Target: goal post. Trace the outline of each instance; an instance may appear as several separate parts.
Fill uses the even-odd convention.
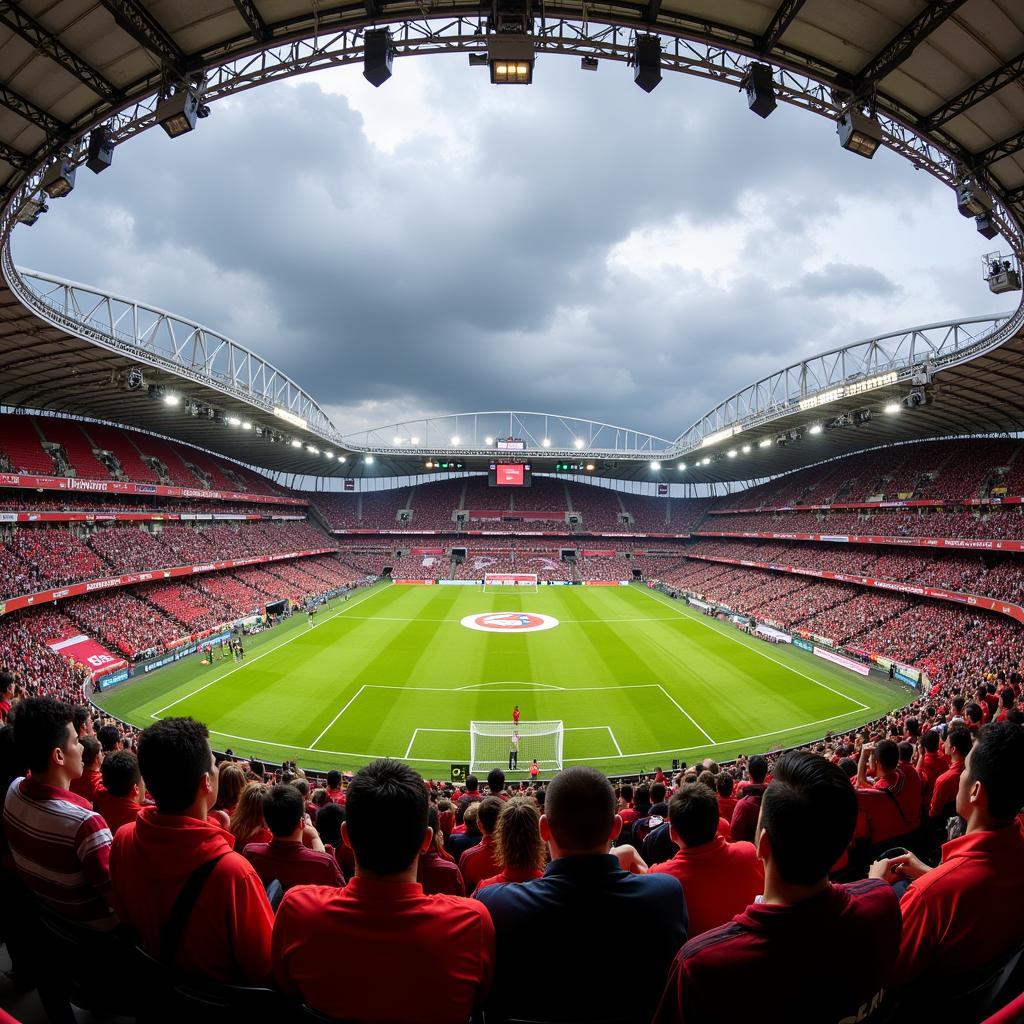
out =
[[[483,581],[484,593],[500,593],[518,589],[526,590],[528,592],[537,592],[539,576],[535,573],[485,573]]]
[[[513,732],[518,735],[518,763],[515,769],[527,773],[534,759],[542,770],[562,770],[564,725],[562,721],[545,721],[521,722],[517,725],[509,721],[470,721],[471,746],[470,759],[470,770],[476,772],[497,767],[508,770],[513,743]]]

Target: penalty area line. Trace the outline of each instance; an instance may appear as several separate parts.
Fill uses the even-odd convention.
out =
[[[698,730],[713,746],[716,742],[707,732],[668,692],[661,684],[656,684],[663,694]]]

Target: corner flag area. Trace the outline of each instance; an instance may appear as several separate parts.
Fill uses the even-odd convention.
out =
[[[513,705],[519,705],[523,723],[548,719],[564,722],[564,764],[588,763],[614,774],[669,766],[674,758],[690,763],[789,746],[871,719],[910,700],[911,692],[878,676],[863,678],[791,647],[766,644],[644,587],[542,587],[535,593],[483,593],[480,587],[407,587],[383,584],[321,610],[312,629],[303,614],[247,642],[246,661],[203,665],[193,658],[96,698],[110,713],[141,726],[169,716],[192,716],[209,724],[213,746],[274,763],[292,759],[309,768],[355,768],[382,754],[406,760],[427,776],[447,777],[452,764],[470,763],[470,722],[511,720]],[[532,757],[529,736],[522,730],[517,773],[526,777]]]

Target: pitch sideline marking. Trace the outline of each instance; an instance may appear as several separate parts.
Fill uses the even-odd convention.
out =
[[[244,660],[234,668],[186,694],[164,707],[151,714],[151,718],[156,719],[164,712],[220,681],[227,678],[247,665],[254,663],[304,635],[309,631],[307,630],[298,631],[292,636],[248,661]],[[328,621],[350,609],[353,605],[347,601],[341,608],[324,618],[324,622]],[[360,604],[373,595],[387,589],[395,584],[390,583],[388,587],[365,594],[356,604]]]
[[[756,648],[752,645],[743,642],[726,632],[718,630],[706,623],[702,622],[697,618],[676,608],[677,616],[685,620],[695,621],[700,625],[711,630],[717,634],[724,636],[743,647],[780,666],[845,699],[851,703],[856,704],[860,710],[870,710],[869,705],[864,704],[844,693],[816,679]]]
[[[711,744],[717,743],[699,724],[668,692],[661,684],[656,684],[666,698],[673,703],[678,710],[694,725]]]

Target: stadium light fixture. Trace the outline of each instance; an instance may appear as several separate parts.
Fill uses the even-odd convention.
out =
[[[657,461],[650,461],[650,468],[654,471],[659,471],[661,468],[661,463]]]
[[[897,414],[901,411],[902,405],[898,402],[889,402],[884,408],[884,412],[890,415]]]
[[[547,448],[551,448],[551,442],[550,438],[545,437],[542,441],[542,447]]]
[[[156,121],[172,139],[188,133],[194,130],[201,104],[196,90],[183,88],[157,103],[155,114]]]
[[[339,455],[337,460],[341,463],[345,463],[347,461],[347,457],[343,455]]]
[[[767,118],[777,107],[771,66],[761,63],[753,63],[748,66],[746,77],[743,82],[743,87],[746,92],[749,109],[762,118]]]
[[[684,462],[680,462],[678,465],[678,469],[681,471],[685,471],[687,468],[687,464]]]
[[[581,59],[581,69],[587,71],[597,71],[599,64],[598,58],[590,56],[583,56]]]
[[[730,458],[736,458],[738,453],[736,448],[732,448],[727,451],[727,456]]]
[[[741,449],[744,454],[750,453],[751,449],[751,444],[744,444]]]
[[[809,429],[809,434],[816,435],[822,433],[823,428],[821,423],[816,423],[811,425]]]
[[[634,83],[649,94],[660,84],[662,78],[661,61],[662,47],[660,37],[652,34],[645,34],[636,36],[633,55],[634,73]]]
[[[992,196],[976,182],[968,179],[957,186],[957,203],[958,211],[962,216],[978,218],[989,214],[992,209]]]
[[[975,218],[976,228],[979,234],[989,240],[995,238],[1000,232],[999,227],[990,212]]]
[[[327,459],[333,459],[334,457],[334,453],[330,451],[325,451],[324,454]]]
[[[374,462],[374,456],[368,454],[364,459],[364,463],[371,466]]]
[[[577,438],[574,443],[577,449],[582,449],[585,443],[583,439]]]
[[[40,216],[49,210],[45,200],[42,196],[33,196],[24,201],[18,213],[18,219],[20,222],[30,226],[34,225]]]
[[[425,468],[429,469],[433,469],[434,463],[430,460],[428,460],[425,465]]]
[[[237,417],[233,416],[229,416],[227,419],[227,423],[232,426],[241,426],[241,420]]]
[[[420,437],[414,436],[409,439],[412,445],[416,446],[420,444]]]
[[[451,439],[451,446],[458,446],[461,440],[460,436],[454,434]]]
[[[387,28],[367,30],[364,35],[364,60],[363,77],[377,89],[392,76],[392,68],[396,50],[390,30]]]
[[[492,84],[505,85],[528,84],[532,82],[535,59],[534,40],[531,35],[518,33],[499,32],[488,37],[488,50],[487,54]]]
[[[48,198],[55,199],[67,196],[74,188],[76,168],[67,158],[60,158],[48,167],[40,182],[40,189]]]
[[[307,451],[312,454],[319,454],[320,450],[315,446],[311,445],[307,445],[306,448]]]
[[[871,160],[882,141],[882,128],[876,117],[865,113],[855,108],[851,108],[841,114],[837,121],[837,132],[842,148]]]
[[[93,129],[90,134],[87,152],[86,166],[95,174],[99,174],[111,165],[113,156],[114,144],[110,139],[109,131],[106,126],[100,125]]]
[[[595,465],[592,463],[588,463],[584,466],[587,472],[593,472],[595,469]]]
[[[494,444],[494,438],[489,436],[485,437],[485,445],[490,446]]]
[[[244,430],[253,430],[253,424],[248,421],[244,421],[240,424]]]
[[[767,448],[771,446],[773,442],[770,437],[766,437],[761,440],[758,444],[758,448]]]
[[[163,402],[170,406],[176,406],[181,402],[180,396],[172,392],[168,392],[163,395]]]
[[[302,448],[302,442],[297,439],[293,439],[291,442],[291,446],[294,448]]]
[[[393,439],[394,446],[399,446],[402,442],[402,438],[396,434]]]
[[[469,66],[474,67],[481,66],[479,67],[488,66],[488,58],[486,53],[470,53],[468,57]]]

